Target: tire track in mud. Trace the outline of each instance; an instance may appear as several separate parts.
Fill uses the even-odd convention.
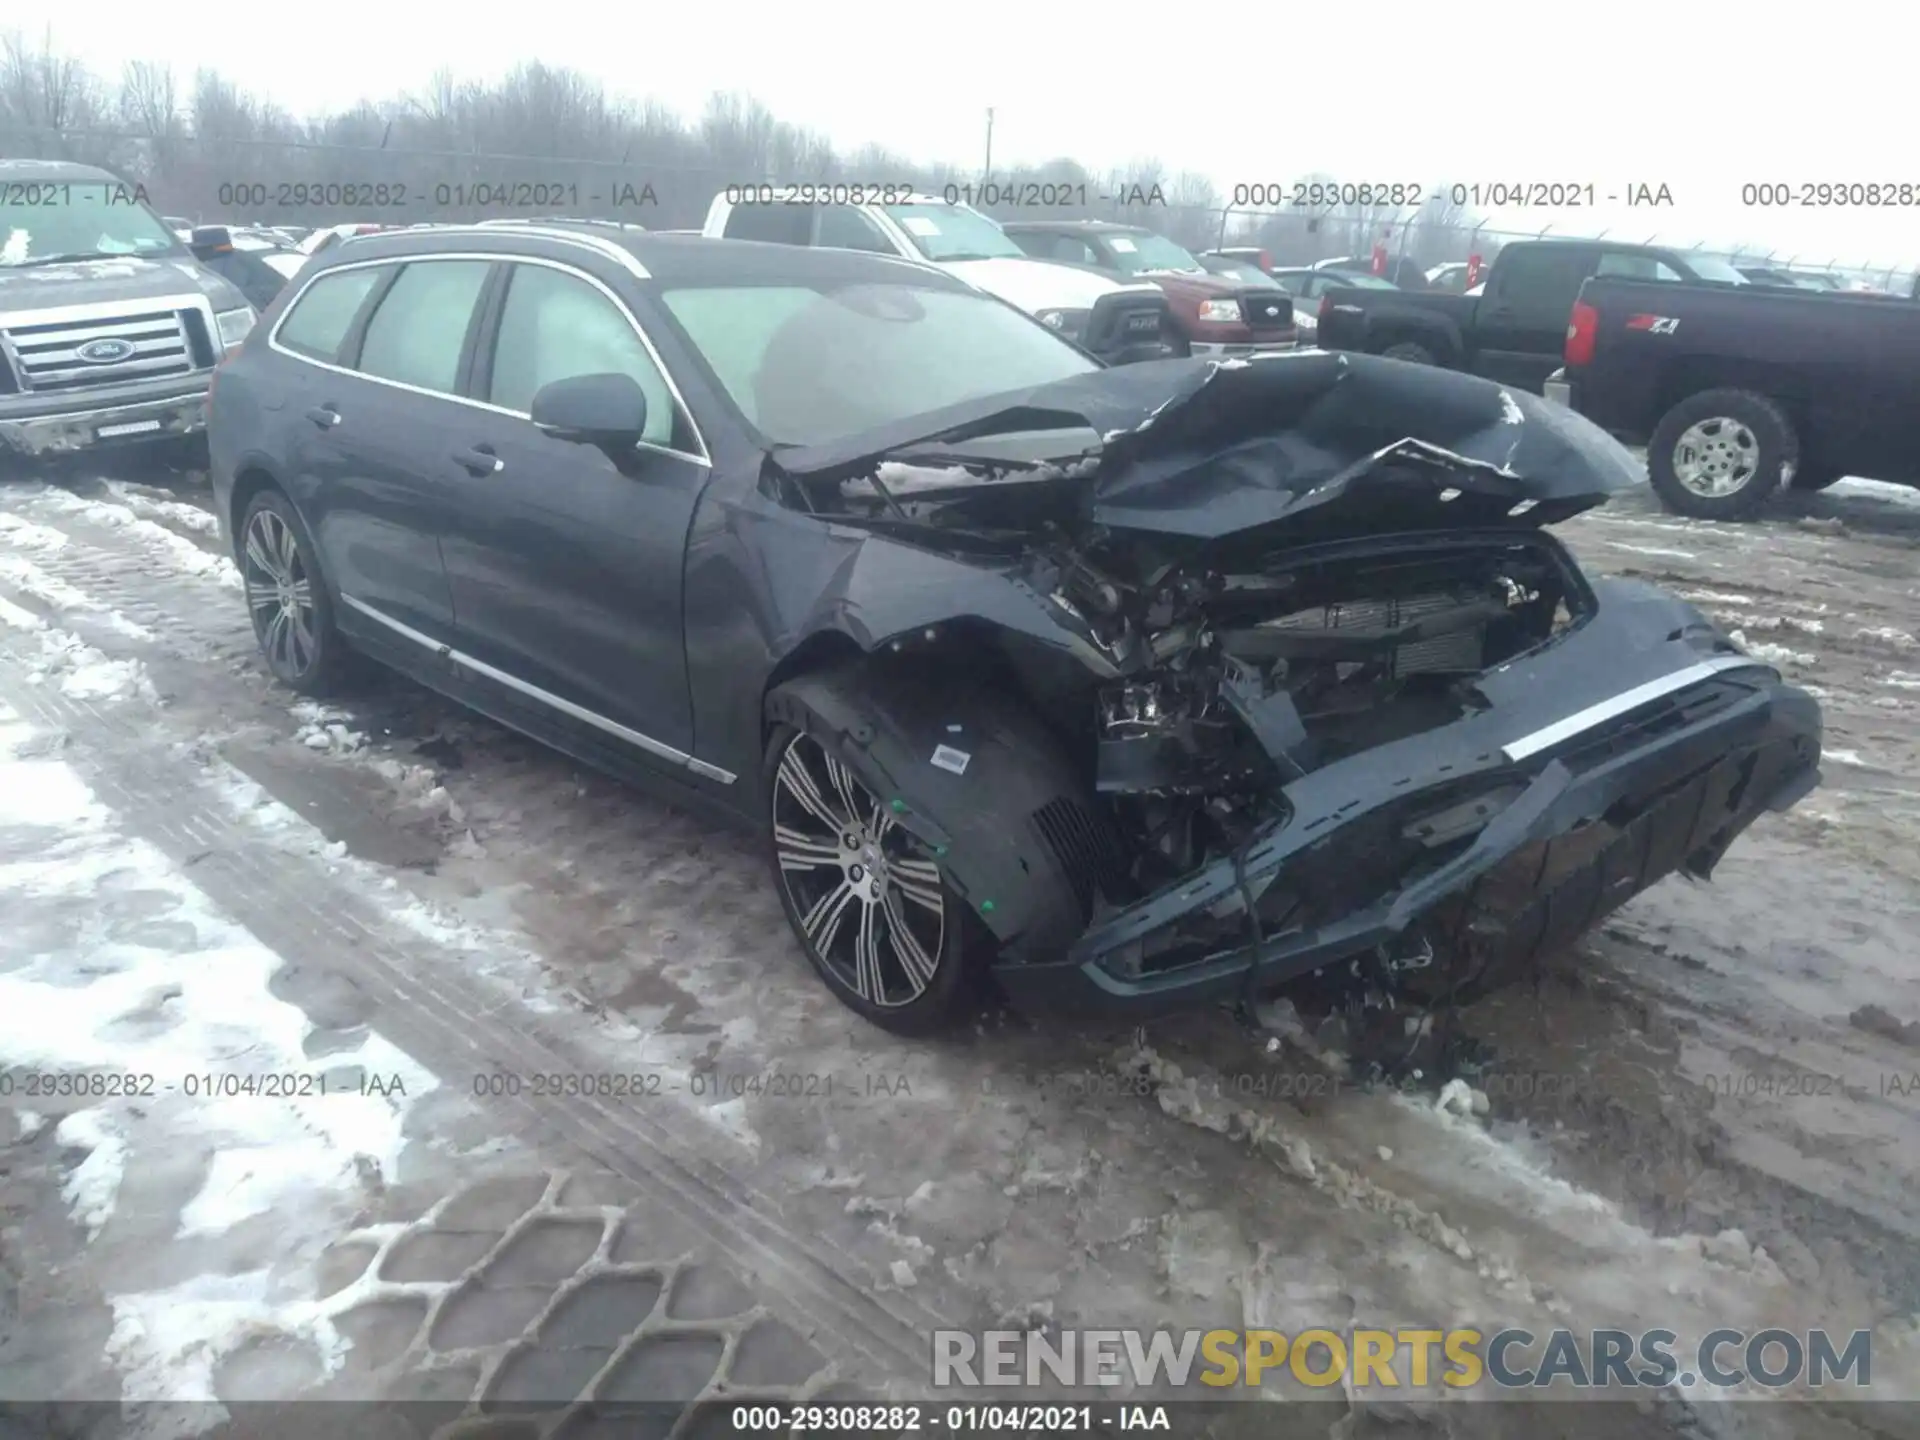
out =
[[[438,848],[450,827],[434,826],[433,897],[508,920],[524,931],[587,1010],[642,1017],[642,1026],[707,1040],[715,1064],[828,1063],[845,1058],[847,1020],[798,966],[750,844],[699,825],[401,682],[343,705],[356,729],[391,732],[369,750],[428,768],[459,805],[458,833],[479,848],[464,855]],[[1323,1233],[1329,1255],[1346,1255],[1353,1236],[1383,1224],[1463,1266],[1441,1223],[1474,1253],[1556,1299],[1573,1249],[1551,1225],[1541,1228],[1430,1164],[1416,1171],[1379,1155],[1380,1134],[1400,1135],[1408,1123],[1387,1098],[1344,1092],[1283,1119],[1309,1147],[1373,1187],[1321,1189],[1262,1149],[1263,1191],[1290,1208],[1295,1193],[1364,1212]],[[154,629],[158,644],[140,647],[181,720],[261,745],[290,740],[289,697],[272,691],[253,662],[251,635],[232,595],[194,577],[155,577],[111,550],[123,527],[100,532],[82,515],[28,502],[16,508],[38,523],[67,526],[75,554],[39,559],[92,597]],[[1082,1245],[1173,1244],[1189,1207],[1151,1215],[1147,1231],[1127,1242],[1128,1225],[1078,1217],[1053,1232],[1022,1227],[1021,1209],[1109,1206],[1142,1193],[1111,1156],[1077,1179],[1099,1129],[1130,1131],[1109,1146],[1143,1168],[1181,1147],[1096,1091],[1081,1103],[1004,1106],[998,1132],[1017,1163],[1005,1184],[973,1191],[983,1213],[1009,1212],[985,1259],[998,1272],[1023,1262],[1059,1263],[1063,1235]],[[1508,1114],[1544,1125],[1573,1118],[1585,1133],[1535,1142],[1579,1178],[1669,1234],[1702,1216],[1739,1226],[1745,1190],[1721,1206],[1674,1207],[1670,1192],[1726,1169],[1713,1144],[1699,1145],[1698,1087],[1674,1070],[1650,1070],[1671,1113],[1642,1115],[1616,1090],[1611,1131],[1568,1109],[1506,1107]],[[876,1146],[847,1130],[848,1117],[748,1106],[749,1119],[770,1134],[787,1121],[822,1153],[820,1184],[882,1233],[935,1236],[949,1273],[979,1257],[952,1254],[955,1221],[916,1213],[905,1177],[858,1173]],[[935,1056],[925,1067],[969,1082],[1023,1065],[1095,1075],[1129,1074],[1125,1033],[1035,1029],[1008,1019]],[[1534,1027],[1545,1042],[1598,1012],[1579,993],[1545,992]],[[1604,1157],[1636,1146],[1696,1157],[1654,1179],[1619,1175]],[[1267,1058],[1260,1037],[1213,1033],[1197,1053],[1234,1072]],[[1544,1280],[1503,1256],[1502,1229],[1547,1250]],[[1559,1050],[1521,1049],[1513,1017],[1491,1016],[1493,1039],[1543,1064],[1566,1065]],[[1682,1002],[1623,969],[1620,984],[1635,1004],[1664,1012]],[[1164,1102],[1156,1080],[1147,1105],[1182,1126],[1213,1133],[1209,1118]],[[1192,1190],[1237,1174],[1201,1144]],[[1699,1258],[1704,1273],[1752,1271],[1752,1256],[1728,1241],[1721,1261]],[[923,1062],[879,1039],[858,1056],[869,1067]],[[1159,1054],[1184,1060],[1182,1024],[1148,1027]],[[1357,1255],[1343,1264],[1378,1307],[1388,1289]],[[714,955],[756,958],[771,971],[729,981]],[[299,757],[329,775],[365,774],[360,761],[319,754]],[[868,1117],[883,1145],[910,1123],[882,1112]],[[1537,1203],[1538,1181],[1512,1182],[1506,1204]],[[972,1287],[989,1297],[1014,1295],[998,1273]],[[748,988],[768,990],[792,1013],[772,1016]],[[1473,1280],[1499,1295],[1510,1281],[1473,1269]],[[1597,1304],[1575,1284],[1565,1284],[1563,1303]],[[1604,955],[1586,961],[1610,972],[1623,962]],[[885,1270],[883,1244],[862,1252]],[[1406,1148],[1434,1142],[1417,1126]],[[1683,582],[1723,588],[1719,574]],[[1063,1311],[1076,1295],[1072,1279],[1060,1294]]]

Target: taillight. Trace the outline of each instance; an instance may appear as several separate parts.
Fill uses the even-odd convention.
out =
[[[1597,335],[1599,317],[1596,309],[1585,302],[1575,301],[1567,328],[1563,359],[1567,367],[1584,367],[1592,362]]]

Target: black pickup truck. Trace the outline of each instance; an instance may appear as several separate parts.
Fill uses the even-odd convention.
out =
[[[1571,309],[1583,282],[1594,275],[1617,275],[1661,283],[1688,282],[1745,285],[1747,279],[1726,263],[1662,248],[1619,244],[1596,240],[1541,240],[1509,243],[1496,254],[1481,295],[1360,290],[1331,292],[1320,302],[1316,340],[1321,349],[1360,351],[1463,370],[1538,393],[1548,376],[1559,367]]]
[[[1920,487],[1920,305],[1874,296],[1768,287],[1675,286],[1602,276],[1584,282],[1565,331],[1565,379],[1550,387],[1575,410],[1629,443],[1645,443],[1650,482],[1668,509],[1700,518],[1737,519],[1752,516],[1783,483],[1802,490],[1819,490],[1848,474]]]

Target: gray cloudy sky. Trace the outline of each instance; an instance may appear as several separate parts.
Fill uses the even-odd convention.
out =
[[[1911,65],[1920,17],[1898,1],[1831,0],[1820,7],[1726,7],[1693,0],[1555,6],[1547,0],[1199,7],[1147,2],[1131,9],[1016,0],[832,0],[807,4],[700,0],[474,8],[359,0],[220,11],[125,0],[47,9],[55,45],[112,74],[129,58],[218,67],[299,113],[422,88],[435,67],[487,79],[528,58],[570,67],[693,116],[714,89],[738,89],[847,148],[875,140],[921,158],[979,163],[987,106],[996,107],[995,164],[1071,156],[1098,167],[1148,156],[1211,174],[1222,189],[1320,172],[1351,181],[1593,182],[1602,197],[1636,182],[1667,183],[1678,203],[1669,211],[1504,211],[1490,217],[1505,227],[1595,230],[1681,242],[1754,242],[1813,258],[1909,265],[1920,260],[1920,202],[1901,209],[1743,209],[1743,182],[1875,181],[1920,191],[1911,116],[1917,88]],[[1355,38],[1322,40],[1322,17]]]

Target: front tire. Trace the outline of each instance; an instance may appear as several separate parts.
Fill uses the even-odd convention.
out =
[[[263,490],[249,503],[240,525],[239,560],[248,610],[263,657],[275,678],[301,695],[318,697],[336,692],[350,672],[352,655],[336,626],[331,598],[319,565],[316,547],[291,501],[281,491]]]
[[[1657,425],[1646,450],[1650,483],[1668,510],[1699,519],[1742,520],[1755,516],[1781,484],[1784,468],[1798,459],[1798,441],[1790,419],[1776,402],[1755,392],[1735,389],[1716,389],[1693,394],[1672,407]]]
[[[800,726],[776,725],[765,756],[762,791],[768,810],[768,844],[776,888],[796,939],[815,971],[842,1003],[874,1024],[897,1035],[920,1036],[945,1030],[966,1016],[977,1000],[968,942],[970,916],[946,884],[935,858],[901,826],[876,794],[839,755],[826,725],[803,709]]]

